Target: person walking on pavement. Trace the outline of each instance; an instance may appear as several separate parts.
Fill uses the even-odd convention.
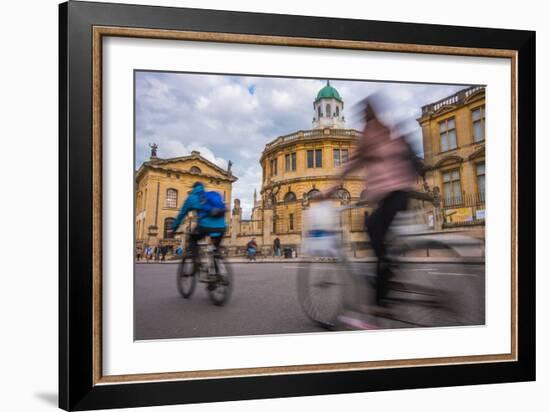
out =
[[[274,256],[278,257],[281,256],[281,243],[279,238],[277,236],[274,240],[273,249],[274,247]]]
[[[149,263],[149,262],[152,258],[153,250],[151,246],[149,245],[148,245],[145,250],[145,254],[146,262]]]

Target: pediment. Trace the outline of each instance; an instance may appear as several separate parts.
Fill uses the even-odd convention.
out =
[[[459,156],[455,155],[449,155],[439,160],[435,165],[436,168],[440,167],[454,164],[461,163],[465,160]]]
[[[201,158],[195,158],[189,157],[187,158],[183,158],[169,159],[155,163],[150,166],[170,170],[177,170],[185,173],[215,175],[222,177],[227,177],[227,172],[214,164]]]
[[[458,107],[455,105],[445,105],[437,109],[433,114],[434,117],[436,117],[452,111],[456,109]]]
[[[220,167],[214,163],[195,153],[191,154],[193,155],[174,158],[164,159],[154,159],[143,163],[137,173],[138,176],[142,174],[146,169],[153,170],[162,170],[167,172],[171,172],[201,176],[224,179],[232,181],[236,181],[237,179],[231,172]]]
[[[483,146],[475,151],[471,154],[468,156],[469,160],[478,159],[476,158],[484,157],[485,155],[485,147]]]
[[[464,104],[466,104],[476,100],[480,97],[484,96],[485,94],[485,89],[483,88],[481,88],[468,95],[464,100]]]

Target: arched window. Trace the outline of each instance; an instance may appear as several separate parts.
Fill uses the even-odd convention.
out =
[[[292,192],[287,192],[284,197],[284,202],[287,203],[293,202],[297,200],[296,195]]]
[[[336,116],[339,117],[339,107],[337,104],[336,109]]]
[[[360,194],[360,200],[362,201],[366,201],[367,197],[367,190],[363,190]]]
[[[169,188],[171,189],[167,189],[165,207],[170,208],[176,208],[177,206],[177,201],[178,193],[176,189],[175,189]]]
[[[348,202],[351,198],[349,191],[343,188],[341,188],[336,191],[336,198],[340,199],[343,202]]]
[[[327,104],[326,107],[326,115],[327,117],[331,117],[331,108],[330,104]]]
[[[320,196],[320,191],[317,189],[313,189],[309,191],[307,195],[308,199],[315,199],[319,194]]]
[[[196,166],[192,166],[190,169],[190,173],[195,174],[199,174],[201,173],[201,169],[200,168]]]
[[[172,226],[175,219],[173,218],[166,218],[164,221],[164,234],[163,238],[166,239],[173,239],[174,237],[174,233],[172,230]]]

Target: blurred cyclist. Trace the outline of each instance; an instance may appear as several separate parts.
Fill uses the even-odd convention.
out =
[[[176,231],[188,213],[196,210],[198,218],[198,223],[189,236],[189,249],[196,260],[198,254],[198,242],[206,236],[210,236],[212,243],[217,250],[220,245],[226,229],[225,216],[226,207],[221,196],[215,191],[205,192],[203,183],[197,182],[193,184],[192,190],[182,206],[172,226],[172,231]]]
[[[246,248],[246,250],[247,256],[250,261],[254,260],[255,262],[256,258],[256,255],[258,246],[256,242],[255,237],[254,237],[247,243]]]
[[[375,211],[366,218],[366,227],[377,259],[376,276],[376,303],[380,306],[385,306],[384,299],[387,293],[387,282],[391,274],[384,241],[389,228],[396,214],[407,209],[408,193],[414,186],[421,166],[409,145],[403,137],[391,138],[390,130],[379,118],[374,108],[378,99],[370,97],[366,101],[364,109],[364,119],[366,123],[359,140],[357,149],[342,171],[337,185],[327,191],[323,197],[330,197],[340,188],[346,175],[360,168],[366,168],[366,202],[372,205],[377,205]]]

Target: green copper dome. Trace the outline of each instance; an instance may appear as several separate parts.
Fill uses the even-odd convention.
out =
[[[342,99],[339,94],[337,90],[334,87],[330,86],[330,81],[327,80],[327,85],[321,89],[318,93],[316,98],[315,101],[325,98],[333,98],[337,100],[342,101]]]

